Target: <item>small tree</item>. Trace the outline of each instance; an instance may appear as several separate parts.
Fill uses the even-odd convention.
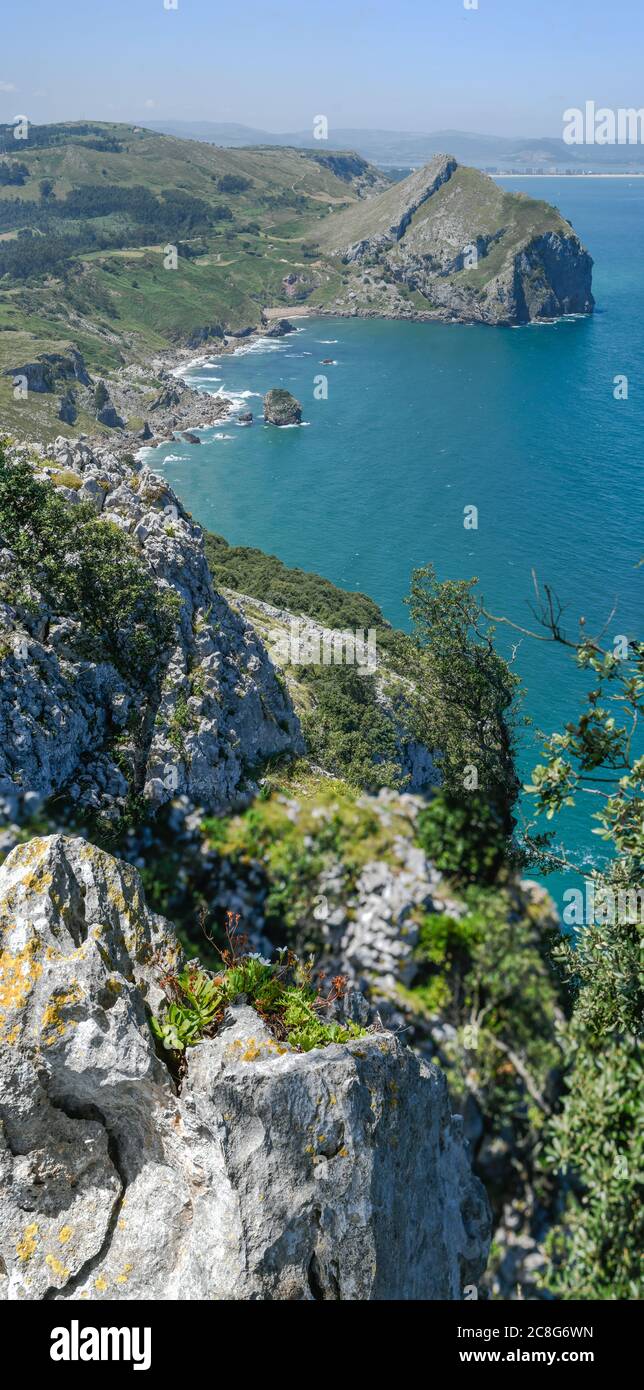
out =
[[[552,1292],[565,1299],[633,1299],[641,1296],[640,1261],[644,1232],[643,1169],[644,1129],[642,1025],[644,1014],[644,978],[642,970],[642,884],[644,865],[644,760],[636,745],[638,726],[644,712],[644,642],[617,639],[612,651],[586,635],[582,620],[580,640],[568,640],[561,626],[561,605],[547,586],[537,616],[547,635],[529,632],[530,636],[561,643],[572,650],[579,667],[596,675],[580,716],[544,741],[545,760],[534,769],[530,791],[537,811],[550,819],[585,794],[596,798],[595,832],[615,854],[608,868],[592,872],[595,909],[592,920],[583,922],[574,936],[562,939],[553,952],[575,1004],[564,1044],[567,1077],[561,1110],[550,1122],[544,1161],[559,1172],[566,1186],[565,1208],[547,1243],[550,1263],[545,1282]],[[549,849],[549,836],[533,836],[529,828],[527,840],[542,864],[584,871]]]
[[[512,828],[511,808],[519,788],[513,764],[513,718],[511,709],[518,687],[518,680],[494,647],[494,628],[487,624],[483,610],[474,592],[478,580],[439,582],[432,564],[413,571],[410,595],[407,601],[414,626],[415,669],[410,669],[419,693],[415,705],[415,734],[431,749],[440,750],[440,769],[444,791],[468,808],[472,792],[480,791],[495,810],[507,834]]]

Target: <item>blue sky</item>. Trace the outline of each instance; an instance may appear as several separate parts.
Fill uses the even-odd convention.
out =
[[[357,0],[247,0],[237,5],[221,0],[179,0],[178,10],[166,10],[161,0],[6,0],[0,55],[0,121],[24,114],[34,121],[90,118],[136,120],[171,118],[234,121],[275,131],[310,129],[314,115],[325,114],[333,126],[425,131],[448,128],[509,135],[561,135],[563,110],[591,99],[609,107],[644,105],[644,5],[634,0],[480,0],[477,10],[465,10],[464,0]]]

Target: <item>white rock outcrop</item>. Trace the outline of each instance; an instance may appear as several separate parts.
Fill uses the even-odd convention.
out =
[[[181,1094],[154,1045],[147,1017],[160,1001],[159,972],[178,961],[179,949],[170,924],[146,908],[137,871],[80,839],[55,835],[16,847],[0,869],[0,1297],[7,1299],[353,1300],[460,1299],[486,1266],[490,1215],[483,1188],[473,1177],[458,1118],[451,1115],[444,1076],[385,1031],[303,1054],[277,1043],[252,1009],[239,1002],[216,1036],[192,1048]]]

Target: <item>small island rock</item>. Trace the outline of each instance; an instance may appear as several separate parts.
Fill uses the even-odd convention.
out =
[[[282,426],[293,424],[300,424],[302,419],[302,406],[292,395],[288,390],[281,388],[276,388],[269,391],[264,398],[264,418],[266,423]]]

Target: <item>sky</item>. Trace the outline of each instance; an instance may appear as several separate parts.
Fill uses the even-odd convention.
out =
[[[266,0],[176,0],[150,0],[7,0],[2,19],[0,57],[0,122],[24,115],[34,122],[91,118],[118,121],[177,119],[236,122],[276,132],[311,130],[315,115],[326,115],[331,131],[334,126],[422,132],[449,129],[513,136],[561,136],[563,110],[592,101],[612,108],[644,105],[644,5],[638,0],[478,0],[478,8],[464,8],[475,0]]]

